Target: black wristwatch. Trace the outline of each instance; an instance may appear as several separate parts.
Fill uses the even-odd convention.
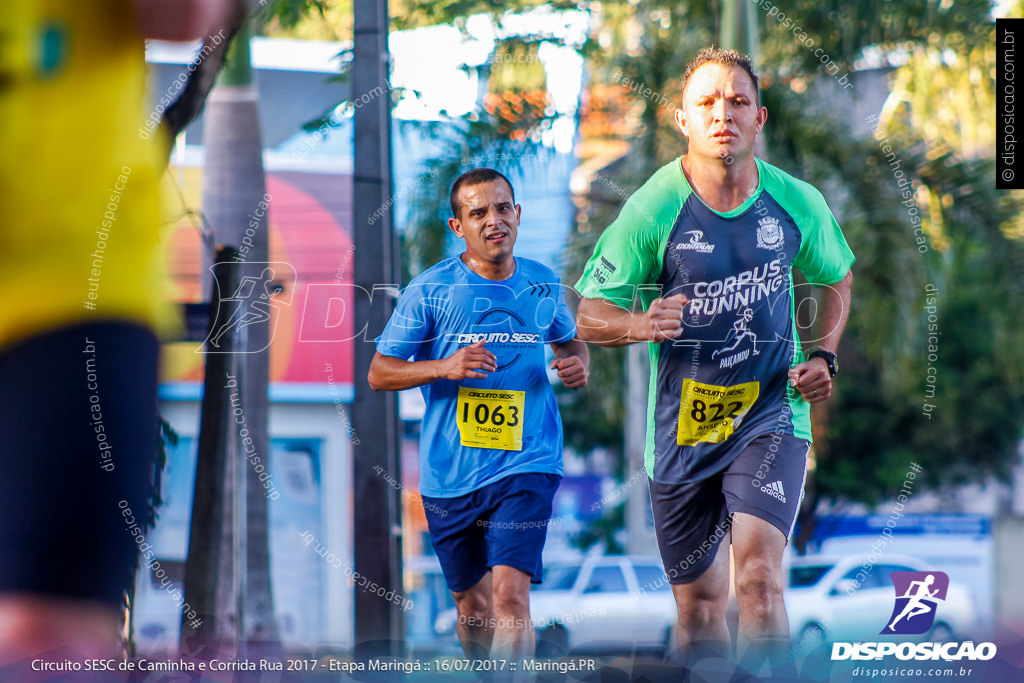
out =
[[[808,360],[815,358],[822,358],[826,363],[830,377],[835,377],[838,371],[837,355],[824,349],[816,349],[806,356]]]

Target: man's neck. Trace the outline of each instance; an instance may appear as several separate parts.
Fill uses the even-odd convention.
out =
[[[717,159],[707,162],[688,154],[682,158],[682,169],[691,186],[705,204],[715,211],[722,212],[732,211],[741,205],[755,192],[759,181],[757,169],[753,154],[742,162],[738,160],[731,164],[727,164]]]
[[[506,261],[499,263],[494,263],[475,258],[465,252],[460,255],[461,260],[475,273],[485,279],[499,281],[508,279],[514,274],[516,267],[514,257],[511,257]]]

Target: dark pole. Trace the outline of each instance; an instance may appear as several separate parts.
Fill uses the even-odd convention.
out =
[[[720,46],[725,49],[734,49],[751,57],[755,71],[759,68],[759,42],[757,22],[757,18],[747,1],[743,0],[725,0],[722,7],[720,38]]]
[[[401,512],[399,492],[376,473],[382,471],[395,481],[400,481],[397,397],[393,392],[373,392],[365,381],[375,350],[372,338],[382,330],[394,305],[379,287],[398,284],[397,256],[390,211],[371,223],[370,218],[392,195],[391,160],[391,133],[388,37],[388,6],[386,0],[360,0],[354,3],[354,56],[351,97],[362,100],[354,112],[354,277],[355,285],[373,294],[372,300],[357,296],[354,303],[355,330],[366,329],[354,342],[354,384],[353,425],[359,437],[353,447],[354,511],[354,569],[361,576],[401,593],[403,588],[401,558]],[[399,606],[361,588],[357,582],[354,594],[356,657],[402,654],[403,622]]]

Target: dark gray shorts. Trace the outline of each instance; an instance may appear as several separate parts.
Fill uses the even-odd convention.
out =
[[[802,498],[809,442],[788,434],[766,434],[751,441],[725,469],[702,481],[680,484],[668,484],[649,481],[656,533],[666,573],[671,584],[689,583],[700,577],[711,565],[719,546],[728,534],[733,513],[743,512],[767,521],[777,527],[789,539]]]

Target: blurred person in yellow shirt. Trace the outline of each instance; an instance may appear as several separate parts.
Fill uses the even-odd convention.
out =
[[[158,335],[171,318],[162,291],[157,182],[161,172],[158,142],[141,138],[137,130],[144,117],[145,83],[144,38],[185,41],[202,38],[222,27],[235,11],[235,0],[39,0],[32,2],[0,0],[0,199],[5,215],[0,230],[0,262],[5,278],[5,300],[0,313],[0,499],[0,664],[22,660],[63,646],[84,657],[110,656],[119,650],[121,611],[138,559],[139,536],[129,531],[131,515],[144,529],[151,505],[156,447],[156,407]]]

